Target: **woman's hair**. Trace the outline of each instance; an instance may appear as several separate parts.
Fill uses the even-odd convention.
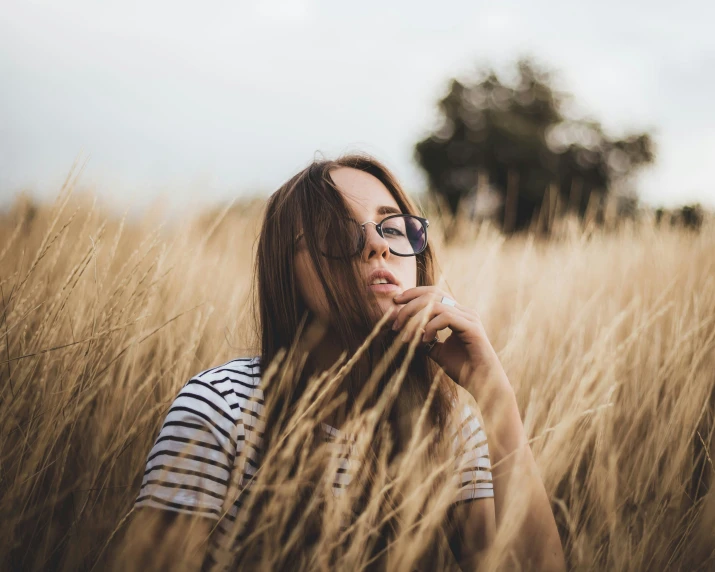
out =
[[[292,356],[299,362],[300,338],[316,320],[300,293],[296,272],[297,237],[303,233],[307,253],[324,291],[330,318],[330,333],[350,356],[354,355],[372,331],[376,321],[376,306],[365,286],[359,267],[359,257],[350,256],[346,222],[353,217],[331,177],[331,171],[341,167],[349,167],[369,173],[383,183],[403,213],[420,214],[389,170],[377,160],[365,154],[350,154],[334,160],[315,160],[279,188],[269,199],[260,234],[256,256],[258,326],[260,333],[260,363],[263,372],[293,347]],[[384,426],[389,429],[390,460],[399,454],[407,444],[412,430],[406,422],[425,404],[438,368],[421,349],[415,352],[406,364],[409,353],[404,345],[387,363],[376,392],[365,404],[365,409],[375,404],[402,364],[406,367],[406,374],[393,405],[384,412]],[[302,369],[287,383],[270,382],[264,389],[266,412],[263,450],[267,451],[282,438],[291,422],[290,412],[306,391],[309,382],[319,374],[309,356],[302,363]],[[396,337],[391,331],[380,337],[357,359],[339,388],[347,396],[346,407],[350,413],[360,392]],[[443,436],[457,392],[446,376],[441,375],[429,409],[430,426],[439,428],[438,434]],[[417,257],[417,286],[434,284],[434,261],[430,244]],[[325,256],[326,248],[338,256]],[[377,448],[381,443],[379,437],[374,443]]]
[[[384,184],[403,213],[418,214],[417,209],[388,169],[377,160],[365,154],[350,154],[334,160],[316,160],[281,186],[269,199],[259,239],[256,262],[261,365],[263,369],[272,363],[281,349],[286,350],[294,344],[298,333],[304,331],[304,325],[314,319],[299,291],[296,273],[297,235],[303,234],[308,254],[323,287],[331,321],[331,331],[349,356],[354,354],[372,330],[375,322],[375,307],[371,305],[354,257],[324,257],[326,246],[333,252],[343,244],[348,249],[348,241],[343,238],[348,230],[342,222],[353,218],[330,175],[332,170],[342,167],[350,167],[371,174]],[[418,392],[423,403],[436,372],[432,363],[422,351],[413,357],[409,383],[404,390]],[[417,286],[434,284],[434,256],[430,243],[417,257]],[[354,379],[360,385],[364,384],[380,355],[373,355],[355,368]],[[451,407],[450,402],[435,396],[435,421],[444,421]],[[348,400],[354,400],[360,388],[348,386]],[[455,395],[448,390],[454,386],[445,380],[443,387],[451,398]],[[387,336],[386,340],[389,344],[395,336]]]

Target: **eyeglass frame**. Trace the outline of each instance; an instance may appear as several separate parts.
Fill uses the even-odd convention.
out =
[[[423,225],[425,236],[425,240],[424,247],[419,252],[415,252],[411,254],[401,254],[396,252],[388,245],[389,251],[396,256],[405,257],[415,256],[422,253],[426,250],[428,242],[428,234],[427,230],[429,226],[429,221],[428,219],[407,213],[397,213],[386,216],[378,224],[373,221],[366,221],[362,223],[358,223],[365,234],[365,225],[369,224],[373,224],[379,236],[384,239],[387,240],[382,232],[382,226],[384,222],[390,219],[400,217],[411,217],[417,219]],[[301,231],[296,237],[296,242],[305,235]],[[362,247],[352,256],[356,256],[364,248],[365,244],[363,241]]]

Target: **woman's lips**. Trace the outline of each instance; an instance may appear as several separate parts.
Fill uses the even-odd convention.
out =
[[[369,286],[371,291],[377,294],[395,294],[401,289],[396,284],[387,283],[383,284],[374,284]]]

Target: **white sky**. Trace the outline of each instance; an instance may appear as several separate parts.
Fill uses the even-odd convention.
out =
[[[560,84],[574,94],[582,112],[601,120],[613,133],[653,128],[658,146],[658,164],[637,181],[643,199],[654,204],[673,205],[696,201],[715,207],[715,185],[712,168],[715,157],[715,3],[702,1],[604,0],[597,2],[509,0],[383,1],[298,0],[183,2],[65,0],[61,2],[4,0],[0,14],[0,205],[22,187],[52,198],[78,155],[90,157],[80,181],[116,204],[143,204],[166,192],[173,203],[220,200],[248,192],[270,192],[309,162],[318,151],[330,156],[358,148],[372,153],[387,163],[410,190],[422,190],[425,179],[412,159],[413,145],[434,126],[436,100],[445,93],[449,77],[462,76],[479,64],[501,66],[526,53],[559,71]]]

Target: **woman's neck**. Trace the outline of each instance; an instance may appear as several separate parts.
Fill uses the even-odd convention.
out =
[[[314,371],[324,371],[332,367],[340,357],[344,350],[338,339],[338,338],[329,326],[322,338],[310,351],[310,361]]]
[[[324,334],[318,343],[314,346],[310,352],[309,361],[309,366],[312,372],[319,373],[326,371],[333,367],[345,350],[339,342],[339,338],[331,328],[327,327]],[[346,404],[344,399],[338,407],[334,409],[324,418],[324,422],[334,427],[339,427],[344,421],[346,417]]]
[[[319,374],[333,367],[346,349],[340,342],[340,338],[331,327],[314,323],[315,330],[311,327],[307,333],[309,340],[306,346],[309,352],[308,367],[311,374]],[[344,422],[347,416],[348,400],[344,398],[339,405],[324,417],[324,422],[334,427],[340,427]],[[376,339],[379,345],[380,335]]]

